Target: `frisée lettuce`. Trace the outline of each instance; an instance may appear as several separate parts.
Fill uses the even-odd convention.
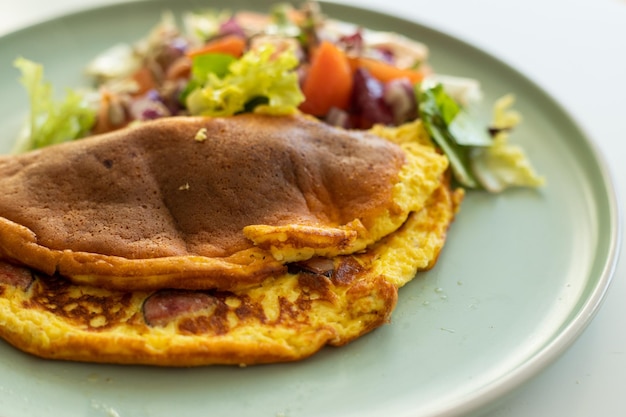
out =
[[[538,187],[544,185],[545,179],[537,174],[522,148],[508,141],[508,131],[520,122],[521,116],[511,108],[515,98],[511,95],[506,95],[495,102],[494,109],[493,127],[496,132],[492,145],[488,147],[472,148],[470,155],[470,160],[473,172],[483,187],[490,192],[500,192],[509,187]]]
[[[30,103],[30,115],[26,127],[26,131],[17,141],[14,148],[14,152],[21,152],[79,138],[87,134],[95,122],[96,110],[88,102],[85,95],[75,90],[68,90],[62,101],[56,101],[53,96],[53,90],[51,84],[44,79],[44,73],[42,65],[23,58],[19,58],[14,61],[14,65],[21,71],[20,81],[27,91]]]
[[[189,84],[196,87],[186,94],[185,102],[190,114],[206,116],[228,116],[248,111],[274,115],[294,113],[304,98],[299,86],[298,77],[294,70],[299,62],[295,55],[292,51],[277,53],[273,45],[267,44],[246,53],[240,58],[229,63],[228,67],[224,74],[208,69],[204,72],[194,63],[194,77]],[[206,60],[212,64],[214,60]]]
[[[447,94],[441,84],[422,90],[417,88],[419,116],[432,139],[448,157],[455,180],[466,188],[480,188],[493,192],[499,192],[512,186],[538,187],[545,181],[535,173],[523,149],[508,142],[506,131],[514,126],[519,119],[509,108],[513,102],[512,96],[507,96],[497,102],[495,108],[494,126],[499,133],[492,138],[485,127],[481,126],[469,113]]]

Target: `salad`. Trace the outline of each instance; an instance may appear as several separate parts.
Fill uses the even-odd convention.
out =
[[[493,120],[489,125],[474,118],[469,109],[482,99],[478,80],[440,74],[428,64],[428,46],[398,34],[376,31],[326,17],[315,2],[308,2],[299,7],[279,3],[267,14],[215,10],[190,12],[184,15],[180,26],[168,12],[145,37],[131,44],[120,43],[103,52],[85,67],[93,82],[90,89],[68,91],[65,97],[57,101],[52,87],[45,79],[42,65],[20,57],[14,63],[22,74],[21,81],[29,94],[31,114],[24,132],[16,143],[15,152],[21,152],[111,131],[158,118],[189,115],[204,116],[229,116],[247,112],[281,115],[301,112],[345,129],[369,129],[375,126],[422,126],[449,160],[454,177],[459,186],[498,192],[513,186],[535,187],[543,184],[543,178],[537,175],[522,148],[509,142],[509,135],[521,117],[511,109],[513,97],[508,95],[495,103]]]

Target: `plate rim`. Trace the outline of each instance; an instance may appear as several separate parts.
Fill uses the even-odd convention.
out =
[[[498,54],[465,40],[430,23],[415,18],[407,19],[397,14],[370,7],[330,0],[317,0],[323,10],[335,8],[373,15],[378,15],[426,30],[493,60],[532,87],[578,131],[591,152],[591,156],[602,182],[608,216],[605,220],[610,227],[610,235],[600,237],[608,246],[597,281],[587,297],[580,297],[584,302],[577,312],[551,341],[537,350],[523,363],[510,370],[505,374],[467,395],[451,407],[441,408],[426,415],[452,417],[464,415],[490,405],[496,404],[530,380],[538,375],[561,356],[581,335],[593,320],[602,306],[610,289],[620,257],[620,252],[623,242],[623,210],[613,171],[604,153],[593,136],[573,115],[570,110],[530,76],[517,69]],[[60,20],[76,18],[82,15],[96,13],[100,10],[112,10],[131,6],[158,7],[154,4],[173,4],[176,0],[117,0],[112,3],[78,7],[67,13],[54,15],[0,35],[0,44],[7,42],[28,32]],[[404,414],[408,417],[425,417],[410,411]],[[262,0],[266,3],[271,4],[277,1]],[[594,204],[599,204],[595,197]],[[218,0],[207,0],[211,3]]]

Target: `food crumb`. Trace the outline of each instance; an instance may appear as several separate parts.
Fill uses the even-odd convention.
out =
[[[179,187],[178,189],[182,191],[184,190],[188,190],[190,189],[190,185],[187,183],[185,183],[185,184]]]
[[[207,138],[207,129],[204,127],[198,130],[194,138],[196,142],[204,142]]]

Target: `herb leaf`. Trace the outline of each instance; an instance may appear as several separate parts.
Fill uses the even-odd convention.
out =
[[[451,131],[449,127],[462,110],[454,100],[444,92],[443,88],[440,84],[423,91],[418,88],[417,92],[419,115],[423,122],[425,127],[433,140],[442,150],[448,158],[456,180],[462,185],[469,188],[479,188],[480,184],[473,175],[470,163],[470,147],[460,144]]]
[[[28,94],[30,102],[30,120],[28,133],[17,141],[14,151],[18,153],[62,142],[73,140],[85,136],[95,123],[96,113],[93,107],[88,102],[84,94],[78,91],[68,89],[64,98],[60,101],[55,100],[51,84],[44,79],[44,70],[41,64],[22,58],[17,58],[13,64],[21,71],[22,75],[20,79]]]

